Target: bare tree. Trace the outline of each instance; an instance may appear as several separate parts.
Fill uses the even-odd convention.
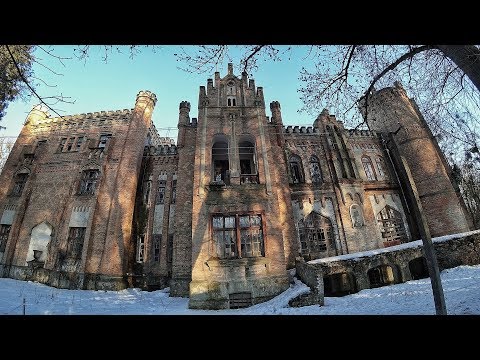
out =
[[[13,147],[14,143],[15,143],[16,137],[0,137],[0,172],[1,172],[10,152]]]

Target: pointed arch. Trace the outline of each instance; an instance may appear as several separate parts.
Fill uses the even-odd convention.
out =
[[[405,227],[401,213],[390,206],[386,205],[376,216],[377,222],[381,232],[385,247],[395,245],[406,242],[408,241]]]
[[[43,221],[32,228],[30,238],[29,246],[26,258],[26,262],[33,260],[43,262],[47,259],[48,251],[48,246],[52,237],[53,233],[53,227],[48,221]]]
[[[239,137],[238,146],[238,150],[240,165],[240,184],[249,183],[259,183],[258,174],[258,169],[256,151],[256,145],[255,136],[248,134],[244,134]]]
[[[300,252],[305,259],[310,260],[327,256],[334,253],[334,236],[332,222],[326,217],[314,211],[312,211],[305,219],[298,222],[299,230]]]
[[[229,184],[229,141],[226,135],[221,133],[214,135],[212,142],[212,177],[213,181],[222,181]]]
[[[301,159],[298,155],[294,154],[291,154],[289,158],[289,166],[291,178],[291,182],[294,184],[300,183],[304,183],[304,173]]]
[[[376,174],[374,169],[372,161],[370,157],[366,155],[363,155],[361,159],[362,163],[366,176],[367,180],[373,181],[377,180]]]
[[[313,154],[310,158],[309,169],[310,167],[310,173],[311,179],[313,184],[320,184],[323,182],[322,177],[321,169],[320,167],[320,163],[318,157],[314,155]]]

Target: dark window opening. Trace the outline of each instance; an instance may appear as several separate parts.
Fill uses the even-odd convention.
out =
[[[222,181],[226,184],[229,184],[229,166],[228,147],[228,143],[224,141],[218,141],[213,144],[212,149],[213,178],[213,181],[218,182]]]
[[[68,138],[62,138],[58,149],[58,152],[63,152],[63,149],[66,143],[67,139]]]
[[[84,241],[86,228],[84,227],[71,227],[69,230],[69,234],[67,242],[67,257],[75,259],[81,259]]]
[[[162,238],[162,234],[154,234],[153,237],[153,244],[154,256],[154,260],[155,262],[159,262],[160,260],[160,250]]]
[[[82,145],[84,141],[84,137],[82,136],[83,137],[78,137],[77,139],[76,146],[76,150],[79,151],[80,151]]]
[[[395,283],[395,279],[392,267],[388,265],[381,265],[374,268],[370,269],[367,273],[370,283],[371,288],[379,287],[389,285]]]
[[[73,146],[75,138],[71,137],[72,138],[68,138],[68,140],[64,149],[64,151],[68,152],[72,151]]]
[[[91,195],[95,193],[95,191],[96,185],[98,180],[99,172],[98,170],[88,170],[83,172],[82,177],[79,195]]]
[[[173,254],[174,238],[174,234],[170,234],[168,235],[167,252],[167,263],[170,264],[172,263],[173,259]]]
[[[14,186],[11,194],[13,196],[21,196],[22,193],[25,186],[26,182],[28,178],[28,174],[22,173],[16,175]]]
[[[426,278],[430,277],[429,276],[428,268],[427,263],[425,257],[421,256],[423,257],[416,258],[410,261],[409,264],[409,268],[412,279],[415,280]]]
[[[356,292],[355,279],[354,275],[349,272],[340,273],[328,275],[323,277],[324,285],[324,295],[328,297],[332,297],[343,296],[354,293]]]
[[[377,168],[379,176],[385,178],[383,179],[387,179],[389,178],[387,173],[385,169],[385,164],[382,157],[377,157],[376,160]]]
[[[176,192],[177,180],[175,179],[176,180],[172,180],[172,185],[171,200],[171,204],[175,204],[176,202]]]
[[[2,224],[1,226],[0,224],[0,252],[5,252],[7,242],[9,234],[11,227],[11,225]]]
[[[241,184],[248,183],[253,183],[257,184],[259,183],[255,151],[255,147],[253,143],[249,141],[243,141],[238,144],[239,151],[240,167],[241,173],[240,182]]]
[[[105,135],[101,135],[100,138],[98,146],[98,148],[105,148],[108,142],[112,135],[110,134],[103,134]]]
[[[296,155],[291,155],[289,161],[290,167],[291,179],[293,184],[302,183],[304,183],[304,181],[302,165],[301,158]]]
[[[166,180],[159,180],[158,191],[157,193],[156,204],[164,204],[165,194]]]

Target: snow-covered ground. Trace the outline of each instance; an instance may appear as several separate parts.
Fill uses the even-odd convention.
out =
[[[297,280],[284,292],[270,301],[243,309],[214,311],[188,309],[188,299],[168,297],[168,289],[151,292],[129,289],[117,292],[109,291],[70,290],[52,288],[42,284],[3,278],[0,281],[0,314],[21,315],[23,311],[23,298],[26,304],[26,314],[46,315],[91,314],[114,315],[136,314],[179,315],[185,314],[192,315],[212,314],[231,315],[337,315],[351,314],[400,315],[435,314],[434,302],[429,278],[381,288],[363,290],[355,294],[339,298],[325,297],[325,306],[311,306],[296,308],[288,307],[288,300],[309,291],[307,286]],[[480,314],[480,265],[474,266],[463,266],[443,271],[441,275],[446,301],[448,314]]]

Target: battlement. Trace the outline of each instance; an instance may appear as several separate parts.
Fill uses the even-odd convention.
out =
[[[309,126],[310,127],[300,126],[284,126],[283,129],[284,133],[293,134],[291,133],[311,134],[317,134],[319,133],[319,129],[315,127]]]
[[[350,137],[377,137],[377,133],[376,131],[366,130],[361,130],[347,129],[348,133]]]
[[[86,120],[123,120],[126,116],[130,116],[134,109],[124,109],[122,110],[101,111],[90,113],[85,113],[70,115],[59,117],[47,117],[44,121],[40,121],[37,123],[64,122],[74,122]]]
[[[144,155],[151,155],[155,156],[162,155],[160,156],[171,155],[176,155],[178,154],[177,150],[177,146],[175,144],[171,143],[172,144],[167,144],[155,146],[146,146],[144,150]]]

